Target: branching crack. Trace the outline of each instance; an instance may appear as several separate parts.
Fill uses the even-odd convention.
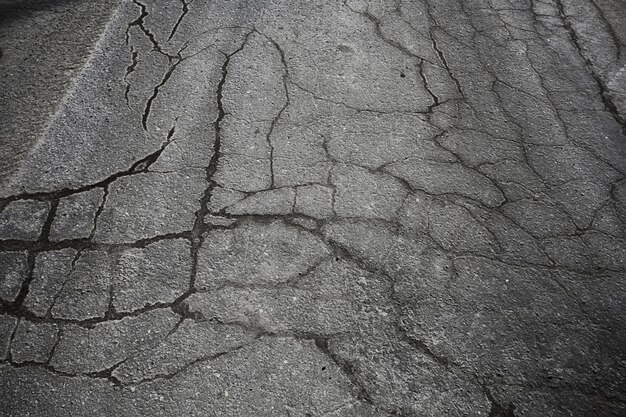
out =
[[[189,289],[184,298],[195,291],[195,279],[197,271],[197,265],[198,253],[203,240],[202,234],[205,229],[204,219],[210,212],[208,206],[209,201],[217,184],[213,179],[218,167],[219,158],[221,157],[221,125],[226,115],[226,112],[223,105],[223,90],[228,74],[228,68],[232,57],[238,53],[243,49],[254,30],[250,30],[246,35],[239,48],[230,54],[226,55],[221,68],[221,77],[217,84],[216,95],[216,99],[218,114],[212,125],[215,133],[212,156],[206,169],[206,180],[208,185],[200,201],[200,207],[196,212],[196,216],[190,239],[191,239],[191,248],[192,268],[190,276]]]
[[[137,0],[132,0],[134,4],[140,7],[140,16],[135,20],[129,24],[126,33],[126,42],[128,45],[130,34],[130,29],[135,26],[139,27],[141,31],[145,34],[153,46],[154,50],[161,52],[161,49],[155,37],[145,25],[145,18],[149,15],[146,5],[142,3]]]
[[[355,372],[355,364],[344,360],[333,354],[328,345],[329,339],[322,337],[316,337],[314,340],[315,344],[320,351],[322,353],[332,361],[344,374],[357,390],[357,399],[374,406],[374,402],[371,396],[363,385],[359,380]]]
[[[271,136],[277,123],[280,119],[284,111],[286,110],[290,103],[289,89],[287,84],[289,77],[289,72],[287,62],[286,62],[284,50],[280,46],[275,40],[263,34],[263,36],[270,41],[279,54],[284,71],[283,78],[283,86],[286,98],[285,103],[276,116],[272,121],[266,137],[268,146],[270,150],[269,160],[270,164],[271,184],[270,188],[274,188],[275,183],[274,174],[274,146],[272,145]]]
[[[173,27],[166,41],[170,41],[176,33],[180,24],[181,24],[183,20],[189,11],[189,6],[193,1],[194,0],[189,0],[187,3],[185,0],[181,0],[182,6],[182,12],[177,21]]]
[[[127,68],[124,78],[124,81],[126,85],[124,94],[126,102],[127,108],[131,109],[129,98],[131,88],[131,84],[128,79],[131,74],[135,69],[138,63],[138,51],[131,46],[131,64]]]
[[[164,76],[158,85],[153,88],[153,93],[146,102],[142,116],[142,126],[145,131],[147,131],[147,122],[150,115],[152,105],[154,101],[157,97],[161,88],[164,86],[171,77],[177,67],[183,60],[179,53],[177,56],[172,57],[168,56],[169,63],[168,68]]]

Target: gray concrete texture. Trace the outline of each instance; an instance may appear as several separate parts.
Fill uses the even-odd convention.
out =
[[[4,1],[0,1],[0,153],[0,416],[356,416],[617,417],[626,415],[626,9],[623,0],[240,0]]]

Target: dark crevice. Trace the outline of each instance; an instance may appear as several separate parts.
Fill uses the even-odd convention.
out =
[[[129,98],[131,88],[131,84],[128,79],[128,78],[135,69],[138,63],[138,51],[131,47],[131,64],[127,67],[126,72],[124,77],[124,81],[126,85],[124,94],[126,102],[127,108],[131,109]]]
[[[134,162],[127,170],[116,173],[98,182],[75,188],[66,188],[48,192],[44,192],[26,193],[10,196],[0,200],[0,204],[5,206],[14,201],[21,200],[26,200],[49,201],[66,197],[83,192],[90,191],[97,188],[102,188],[106,191],[108,186],[115,181],[123,177],[139,174],[149,173],[149,167],[156,162],[167,146],[171,143],[175,128],[175,125],[170,131],[166,140],[158,150]],[[0,241],[0,245],[8,241]]]
[[[182,6],[182,10],[181,14],[172,29],[166,41],[170,41],[173,37],[177,31],[179,26],[189,11],[189,5],[194,1],[192,0],[188,2],[184,1],[186,0],[181,0]]]
[[[346,4],[344,5],[353,12],[364,17],[374,25],[375,32],[379,38],[389,45],[411,58],[415,59],[418,70],[418,75],[425,89],[431,98],[432,102],[428,107],[425,113],[429,116],[434,109],[441,104],[439,99],[432,91],[429,87],[429,85],[423,71],[423,66],[425,62],[436,65],[423,57],[417,55],[398,42],[384,35],[380,20],[367,9],[363,12],[356,11]]]
[[[82,256],[83,250],[78,250],[75,255],[71,262],[69,271],[64,278],[63,282],[60,289],[53,296],[49,306],[44,317],[48,319],[52,317],[52,311],[55,306],[57,301],[63,292],[67,283],[72,275],[76,269],[76,265],[81,256]],[[23,316],[31,314],[29,311],[22,307],[20,312]]]
[[[438,55],[441,61],[443,66],[447,73],[450,78],[454,82],[459,93],[464,100],[466,100],[466,98],[460,83],[458,79],[453,75],[448,63],[442,50],[439,49],[435,36],[431,32],[431,39],[433,48]]]
[[[489,412],[488,417],[515,417],[515,406],[511,403],[504,406],[496,401],[492,395],[489,389],[485,387],[482,388],[484,392],[491,405],[490,411]]]
[[[262,35],[272,44],[279,54],[284,71],[283,78],[283,86],[285,93],[285,103],[276,116],[272,121],[266,137],[267,143],[270,150],[269,160],[270,164],[271,183],[270,188],[274,188],[275,184],[274,167],[274,147],[271,141],[271,136],[284,111],[286,110],[290,103],[289,91],[287,81],[289,77],[289,73],[284,51],[275,40],[265,35]]]
[[[93,226],[88,239],[90,241],[92,241],[96,233],[97,229],[98,222],[101,215],[104,210],[107,200],[109,193],[109,187],[108,185],[103,188],[102,200],[96,212],[94,217]]]
[[[28,248],[27,260],[28,272],[22,284],[19,292],[16,298],[7,308],[8,312],[14,312],[21,306],[29,292],[31,283],[34,278],[35,263],[37,252],[32,250],[31,248]],[[40,235],[35,245],[46,245],[49,241],[49,235],[52,223],[55,217],[59,202],[59,199],[52,199],[50,202],[50,207]]]
[[[147,8],[145,4],[143,4],[137,0],[132,0],[140,9],[140,16],[135,20],[129,24],[126,33],[126,43],[129,43],[130,28],[137,25],[140,29],[146,36],[149,40],[153,46],[154,50],[161,52],[161,49],[154,35],[149,31],[145,25],[145,19],[148,15]]]
[[[6,359],[10,364],[12,361],[12,345],[17,333],[17,330],[20,324],[21,320],[21,318],[17,318],[15,325],[11,332],[7,346],[7,359]]]
[[[8,313],[13,315],[18,318],[27,320],[34,323],[45,324],[55,324],[61,326],[70,324],[88,329],[90,329],[99,324],[116,321],[131,317],[138,317],[146,313],[158,310],[169,309],[173,311],[173,303],[153,303],[145,306],[139,309],[128,312],[117,312],[113,309],[105,312],[104,317],[91,318],[87,319],[72,319],[56,318],[48,316],[46,317],[40,317],[23,308],[21,308],[16,311],[6,311],[9,309],[0,308],[0,313]]]
[[[149,378],[144,379],[136,383],[125,384],[129,386],[137,386],[161,380],[171,380],[182,374],[183,374],[192,368],[201,363],[213,361],[225,356],[229,356],[234,354],[258,339],[258,337],[251,342],[243,344],[225,352],[221,352],[213,355],[208,355],[194,360],[182,366],[174,372],[167,374],[157,374]]]
[[[397,325],[398,330],[402,338],[410,345],[415,349],[429,357],[439,364],[445,367],[451,364],[449,360],[442,356],[436,354],[423,342],[414,338],[407,334],[405,330],[401,326]]]
[[[228,68],[232,57],[243,49],[247,42],[250,36],[254,31],[248,32],[239,48],[230,54],[226,55],[221,68],[221,77],[217,85],[216,92],[216,102],[218,114],[212,125],[214,132],[214,140],[211,159],[206,169],[206,180],[208,184],[200,201],[200,208],[196,211],[194,225],[190,233],[189,239],[191,244],[190,252],[192,261],[192,266],[189,281],[189,290],[174,302],[174,311],[185,313],[186,308],[182,306],[182,301],[196,291],[195,286],[195,281],[197,273],[198,258],[198,254],[203,241],[203,233],[208,229],[204,222],[205,217],[210,214],[208,203],[217,184],[213,179],[218,167],[218,163],[221,156],[221,125],[226,115],[226,112],[223,106],[223,90],[228,74]]]
[[[146,102],[142,116],[142,126],[145,131],[147,131],[147,122],[150,115],[152,105],[154,101],[157,97],[161,89],[167,82],[169,80],[179,64],[183,61],[182,57],[180,55],[173,57],[168,56],[169,64],[168,69],[162,79],[158,85],[154,87],[153,92]]]
[[[418,74],[420,78],[425,89],[430,96],[433,103],[428,107],[426,113],[429,117],[437,106],[438,107],[441,103],[438,97],[431,89],[428,81],[424,73],[423,69],[424,61],[422,60],[417,64],[418,70]]]
[[[425,58],[417,55],[398,42],[392,39],[389,39],[383,32],[380,19],[379,19],[369,11],[369,6],[365,11],[361,12],[354,9],[346,4],[345,6],[351,11],[356,14],[360,15],[364,17],[371,22],[374,26],[375,32],[378,37],[384,42],[390,46],[398,50],[407,56],[414,58],[420,62],[427,62],[433,64],[435,64]]]
[[[357,399],[370,405],[374,405],[374,402],[371,396],[361,382],[356,374],[355,364],[354,363],[343,360],[333,353],[329,348],[329,339],[324,337],[315,337],[314,340],[315,344],[319,350],[335,364],[344,374],[357,390]]]
[[[95,250],[108,251],[118,249],[143,248],[151,244],[165,240],[180,239],[191,239],[192,230],[183,231],[148,237],[133,242],[121,243],[104,243],[91,241],[87,238],[63,240],[56,242],[25,241],[15,240],[0,240],[0,252],[19,251],[31,251],[35,253],[50,251],[56,251],[69,248],[79,251],[84,250]]]
[[[62,333],[64,329],[64,327],[59,325],[59,329],[57,333],[55,342],[48,356],[48,360],[46,361],[46,365],[50,367],[50,362],[54,356],[55,353],[58,346],[59,345],[62,338]]]

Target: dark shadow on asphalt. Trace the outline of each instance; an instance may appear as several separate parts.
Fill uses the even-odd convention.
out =
[[[64,3],[74,3],[82,0],[25,0],[0,0],[0,26],[10,21],[20,19],[26,18],[34,12],[49,11]]]

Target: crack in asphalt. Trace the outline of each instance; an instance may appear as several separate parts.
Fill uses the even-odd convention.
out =
[[[126,85],[125,91],[124,95],[126,100],[126,104],[130,111],[132,110],[130,105],[129,96],[131,89],[131,84],[128,79],[135,69],[138,63],[138,51],[131,46],[131,64],[127,67],[126,72],[124,76],[124,81]]]
[[[184,0],[180,0],[182,4],[182,11],[178,19],[172,29],[166,41],[170,41],[176,33],[180,24],[181,24],[185,17],[189,11],[189,6],[193,1],[194,0],[189,0],[188,2]]]
[[[269,188],[272,189],[275,187],[274,162],[274,147],[272,144],[271,137],[276,125],[284,112],[290,104],[290,97],[287,82],[289,78],[289,72],[287,63],[285,59],[285,53],[278,43],[274,40],[266,35],[261,34],[270,42],[280,55],[280,59],[284,70],[284,74],[282,78],[284,91],[285,91],[286,98],[285,103],[274,118],[273,118],[266,136],[267,143],[270,150],[269,158],[271,182]],[[295,200],[293,204],[295,206]]]

